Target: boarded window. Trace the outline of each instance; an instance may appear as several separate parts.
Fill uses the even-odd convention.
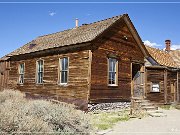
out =
[[[161,84],[157,83],[152,82],[151,85],[151,92],[160,92],[160,85]]]
[[[69,59],[66,57],[59,60],[59,62],[60,71],[59,76],[60,84],[67,84],[68,82],[68,73],[69,63]]]
[[[24,82],[24,71],[25,67],[23,62],[22,64],[19,64],[19,84],[23,84]]]
[[[36,77],[37,83],[41,84],[42,82],[43,84],[43,74],[44,68],[44,64],[43,60],[39,60],[38,62],[37,60],[37,79]]]
[[[118,84],[118,79],[117,75],[118,71],[118,61],[114,58],[108,58],[108,85],[111,86],[117,86]]]

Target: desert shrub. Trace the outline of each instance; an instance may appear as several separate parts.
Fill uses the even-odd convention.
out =
[[[5,90],[7,91],[0,92],[0,132],[10,133],[8,134],[23,132],[33,133],[37,133],[41,132],[44,134],[49,134],[47,133],[56,134],[89,134],[91,128],[89,122],[89,117],[83,112],[79,110],[74,109],[74,106],[63,102],[53,103],[49,101],[41,100],[28,100],[24,98],[24,94],[21,93],[16,91],[11,91]]]
[[[0,103],[4,102],[6,102],[4,101],[9,99],[15,101],[13,100],[19,101],[24,100],[25,94],[20,92],[21,91],[9,90],[6,89],[0,92]]]

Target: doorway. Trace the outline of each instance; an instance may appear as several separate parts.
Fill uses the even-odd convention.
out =
[[[132,63],[132,81],[131,79],[132,83],[132,89],[131,87],[132,91],[132,97],[134,97],[143,98],[144,96],[144,75],[143,68],[142,64]]]

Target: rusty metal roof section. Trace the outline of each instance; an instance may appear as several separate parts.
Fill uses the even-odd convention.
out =
[[[173,67],[174,68],[178,67],[178,66],[171,56],[170,53],[166,52],[162,50],[156,49],[158,48],[153,48],[146,45],[145,44],[147,51],[148,49],[149,54],[151,55],[153,59],[157,61],[157,63],[158,63],[162,66]]]
[[[169,53],[173,59],[176,63],[179,69],[180,67],[180,50],[171,50]]]
[[[81,26],[67,30],[60,32],[55,33],[42,36],[39,37],[23,46],[11,53],[7,56],[11,56],[29,53],[40,51],[53,48],[71,45],[82,43],[89,42],[93,40],[99,35],[102,33],[113,24],[123,16],[124,15],[119,15],[121,16],[117,16],[100,21]]]

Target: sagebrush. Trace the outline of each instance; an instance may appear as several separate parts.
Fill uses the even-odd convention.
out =
[[[26,99],[24,94],[18,91],[12,90],[5,90],[1,92],[0,93],[0,132],[3,133],[13,134],[26,133],[32,134],[36,133],[51,134],[85,134],[89,134],[91,130],[91,128],[89,122],[89,116],[83,112],[79,110],[76,110],[74,106],[63,102],[53,103],[49,101],[43,100],[32,100]]]

